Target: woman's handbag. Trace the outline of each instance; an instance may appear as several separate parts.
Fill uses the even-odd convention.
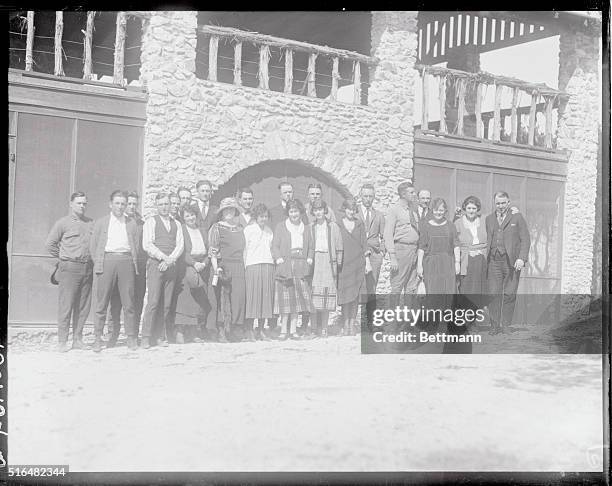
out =
[[[186,267],[186,272],[185,276],[187,283],[190,288],[203,288],[206,284],[206,283],[203,277],[200,273],[196,271],[194,267],[190,266]]]

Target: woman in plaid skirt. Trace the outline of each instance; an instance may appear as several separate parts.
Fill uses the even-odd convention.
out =
[[[328,205],[323,201],[314,201],[311,207],[311,213],[316,220],[309,225],[308,229],[311,234],[311,238],[314,243],[314,267],[312,285],[312,301],[315,312],[312,326],[316,333],[320,329],[321,337],[327,337],[327,330],[330,311],[335,311],[337,304],[337,285],[338,267],[342,265],[343,247],[342,239],[338,225],[327,219]],[[309,332],[306,336],[312,336]]]
[[[279,339],[284,340],[288,338],[299,339],[296,333],[298,314],[305,312],[313,312],[310,286],[308,281],[312,268],[314,249],[309,232],[303,222],[304,207],[299,200],[287,201],[286,207],[287,219],[278,223],[275,229],[272,244],[272,255],[276,264],[275,275],[275,292],[274,313],[281,315],[281,332]]]

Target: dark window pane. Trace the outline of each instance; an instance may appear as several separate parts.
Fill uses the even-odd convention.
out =
[[[79,120],[78,125],[77,152],[77,163],[75,181],[76,190],[84,190],[88,197],[88,215],[93,218],[99,218],[108,212],[108,197],[115,188],[130,191],[134,190],[139,191],[140,186],[139,175],[142,128],[129,126]]]
[[[488,180],[491,174],[484,172],[469,171],[463,170],[457,170],[457,197],[458,205],[461,205],[467,196],[475,196],[479,198],[482,204],[481,213],[483,216],[489,214],[492,209],[492,203],[491,199],[492,195],[489,193]]]
[[[71,159],[73,120],[63,118],[20,113],[19,120],[15,172],[15,201],[12,231],[13,252],[25,253],[46,254],[44,243],[49,231],[56,220],[68,213],[69,207]]]
[[[456,201],[453,200],[453,195],[451,189],[451,181],[453,174],[453,170],[447,168],[418,164],[415,169],[415,186],[417,190],[428,189],[431,193],[432,200],[439,197],[445,199],[449,207],[449,217],[452,217]]]

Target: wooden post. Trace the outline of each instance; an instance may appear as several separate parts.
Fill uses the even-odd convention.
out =
[[[428,123],[428,112],[429,104],[428,81],[428,76],[426,68],[423,68],[422,81],[422,117],[421,130],[429,130]]]
[[[331,92],[330,96],[331,100],[335,101],[337,100],[337,96],[339,76],[339,60],[338,56],[333,58],[332,73],[332,81]]]
[[[483,88],[483,84],[478,82],[477,86],[475,106],[476,126],[476,136],[479,138],[484,138],[484,129],[482,117],[482,108]]]
[[[538,94],[535,90],[532,93],[530,113],[529,116],[529,125],[528,140],[528,144],[532,146],[534,145],[535,132],[536,124],[536,115]]]
[[[27,33],[26,46],[25,69],[27,71],[32,71],[33,59],[33,46],[35,26],[34,25],[34,11],[27,11]]]
[[[259,69],[258,73],[259,83],[259,89],[269,89],[269,76],[268,67],[270,55],[269,45],[265,44],[261,44],[259,52]]]
[[[55,37],[54,42],[54,58],[55,62],[54,69],[54,75],[59,76],[64,76],[63,66],[62,51],[63,20],[63,11],[56,11]]]
[[[464,132],[465,103],[466,83],[466,78],[458,78],[458,101],[457,124],[457,135],[463,136]]]
[[[545,115],[545,147],[548,149],[552,149],[552,112],[554,100],[554,96],[546,96]]]
[[[503,86],[499,84],[495,84],[496,89],[495,93],[494,116],[493,139],[495,141],[500,141],[501,116],[500,112],[502,92]]]
[[[513,93],[511,111],[511,143],[517,143],[518,129],[517,110],[518,102],[519,88],[515,87],[513,89]]]
[[[92,80],[92,42],[93,34],[94,18],[95,12],[90,10],[87,14],[87,21],[84,42],[84,69],[83,78],[87,80]]]
[[[290,49],[285,49],[285,81],[284,92],[288,94],[292,94],[293,78],[293,51]]]
[[[315,85],[316,62],[317,54],[313,52],[314,53],[310,53],[308,61],[308,69],[307,76],[308,74],[307,92],[308,97],[316,97],[316,83]]]
[[[446,124],[445,120],[446,110],[446,86],[447,76],[443,74],[439,76],[439,118],[440,116],[439,132],[446,133]]]
[[[242,86],[241,77],[241,73],[242,51],[242,42],[237,40],[234,46],[234,72],[233,70],[234,78],[234,84],[238,86]]]
[[[217,81],[217,61],[218,47],[219,37],[216,35],[211,35],[209,42],[209,65],[208,80],[213,81]]]
[[[360,65],[359,61],[355,60],[354,63],[354,104],[359,105],[361,104],[361,84]]]
[[[124,73],[124,53],[126,34],[126,24],[127,18],[125,12],[118,12],[116,22],[116,34],[114,54],[114,73],[113,82],[122,86],[125,84]]]

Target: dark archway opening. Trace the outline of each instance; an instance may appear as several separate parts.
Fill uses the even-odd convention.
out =
[[[250,187],[254,193],[255,204],[263,203],[269,208],[276,206],[280,203],[280,192],[278,188],[279,183],[289,181],[294,186],[294,197],[304,203],[308,202],[307,188],[310,183],[320,183],[322,187],[323,199],[333,210],[338,210],[344,199],[352,196],[350,192],[331,176],[323,171],[304,162],[292,160],[275,160],[262,162],[238,172],[217,190],[212,198],[213,204],[218,205],[222,198],[236,196],[239,189],[243,187]]]

